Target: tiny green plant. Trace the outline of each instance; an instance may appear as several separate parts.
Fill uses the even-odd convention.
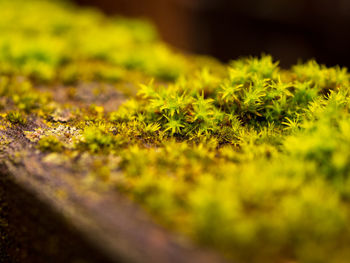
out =
[[[93,153],[96,153],[112,151],[118,147],[118,145],[122,143],[120,137],[114,135],[110,129],[110,127],[102,123],[99,124],[85,127],[83,132],[82,137],[78,143],[82,148],[87,150]]]
[[[26,116],[21,112],[19,111],[12,111],[8,113],[7,113],[6,117],[8,121],[9,121],[13,124],[19,124],[23,125],[26,124],[27,120]]]
[[[39,149],[43,152],[61,152],[64,150],[64,146],[62,142],[56,136],[52,135],[48,135],[41,138],[40,139],[38,142],[38,149]]]

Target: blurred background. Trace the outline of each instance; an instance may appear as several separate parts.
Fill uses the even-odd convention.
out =
[[[276,59],[280,60],[282,66],[286,67],[296,63],[300,60],[304,61],[308,59],[315,58],[318,62],[331,66],[335,65],[350,66],[350,0],[246,0],[242,1],[228,0],[75,0],[78,4],[98,7],[108,14],[117,14],[134,17],[146,17],[156,25],[163,39],[172,45],[182,50],[195,53],[212,55],[223,61],[234,59],[242,56],[259,55],[264,52],[272,55]]]

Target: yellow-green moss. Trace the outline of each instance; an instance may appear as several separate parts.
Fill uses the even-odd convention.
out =
[[[338,67],[328,68],[311,61],[283,71],[269,55],[258,58],[244,58],[222,65],[207,58],[188,58],[175,52],[159,41],[153,28],[147,23],[119,18],[107,18],[93,10],[78,10],[74,6],[53,1],[36,1],[0,0],[0,91],[3,116],[14,125],[40,119],[41,127],[24,133],[31,144],[47,154],[43,161],[61,164],[69,162],[74,166],[80,167],[86,176],[82,183],[115,187],[143,206],[159,223],[192,239],[200,244],[214,248],[236,262],[346,262],[349,257],[350,183],[350,78],[346,69]],[[119,105],[120,91],[128,98],[117,110],[110,111],[108,106]],[[11,124],[1,125],[2,132]]]
[[[56,137],[52,135],[48,136],[46,136],[41,138],[38,142],[38,148],[43,152],[59,152],[63,151],[64,147],[61,141]]]
[[[7,115],[6,117],[8,121],[9,121],[13,124],[26,124],[27,120],[24,114],[18,111],[10,111]]]

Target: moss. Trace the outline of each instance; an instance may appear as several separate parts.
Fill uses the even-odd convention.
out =
[[[64,146],[62,142],[56,137],[52,135],[48,136],[45,136],[41,138],[38,142],[38,149],[39,149],[43,152],[62,152],[64,148]]]
[[[0,39],[0,92],[7,121],[2,120],[0,130],[3,135],[11,125],[35,119],[37,128],[25,132],[26,137],[46,156],[42,160],[60,165],[69,164],[84,174],[82,181],[85,185],[96,184],[117,189],[144,207],[161,224],[190,238],[201,245],[214,248],[236,262],[341,262],[350,257],[348,246],[350,239],[349,221],[350,179],[350,111],[349,74],[345,68],[336,67],[328,68],[313,61],[297,65],[288,70],[281,69],[271,56],[243,58],[224,65],[210,58],[182,56],[160,42],[152,26],[144,22],[117,18],[107,18],[95,11],[79,10],[70,5],[63,7],[56,2],[34,1],[23,2],[2,0],[0,4],[0,21],[1,34]],[[127,99],[119,108],[120,91]]]
[[[83,131],[82,136],[77,145],[78,148],[85,149],[93,153],[105,152],[106,153],[113,151],[119,146],[123,143],[122,138],[117,136],[113,135],[111,128],[102,123],[91,126],[86,126]]]
[[[8,113],[6,117],[12,124],[19,124],[23,125],[26,124],[27,120],[26,116],[22,113],[18,111],[12,111]]]

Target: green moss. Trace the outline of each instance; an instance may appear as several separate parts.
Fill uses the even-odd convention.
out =
[[[105,152],[106,153],[114,151],[119,146],[123,143],[123,138],[113,135],[112,127],[107,126],[101,122],[100,124],[91,126],[86,126],[83,131],[82,136],[78,143],[78,148],[85,149],[93,153]]]
[[[40,139],[38,142],[38,147],[41,151],[46,152],[62,152],[64,148],[64,147],[63,143],[55,136],[51,135],[49,136],[45,136],[41,138]]]
[[[107,18],[93,10],[77,10],[74,6],[35,0],[25,2],[0,0],[0,16],[0,93],[6,119],[15,124],[35,119],[40,128],[25,133],[28,139],[47,155],[44,160],[84,167],[85,177],[81,183],[98,184],[117,189],[143,206],[161,224],[192,239],[199,244],[216,249],[235,262],[345,262],[349,255],[350,230],[347,223],[350,219],[350,120],[350,77],[347,69],[338,67],[328,68],[313,61],[297,65],[288,70],[282,70],[271,56],[245,58],[223,65],[208,58],[189,58],[175,52],[159,41],[153,28],[147,23],[119,18]],[[8,128],[9,122],[5,121],[0,130],[1,134]],[[127,98],[119,107],[121,90]]]
[[[24,114],[18,111],[10,111],[6,116],[7,120],[8,120],[13,124],[19,124],[23,125],[26,124],[27,120]]]
[[[69,4],[59,5],[55,2],[34,0],[29,3],[22,3],[16,1],[1,1],[0,6],[2,10],[9,10],[1,16],[0,25],[1,30],[0,43],[0,58],[1,62],[0,69],[8,74],[25,75],[38,82],[47,83],[63,76],[67,81],[74,81],[82,76],[90,78],[96,77],[108,80],[121,78],[117,73],[108,72],[107,65],[111,68],[119,66],[142,71],[166,80],[172,80],[180,75],[186,69],[188,62],[183,56],[174,52],[158,41],[157,35],[151,25],[143,21],[134,21],[121,18],[107,19],[95,10],[79,10]],[[91,64],[98,61],[100,66],[87,67],[84,62]],[[47,20],[47,13],[42,11],[43,9],[52,14]],[[20,4],[22,10],[17,10]],[[105,65],[101,66],[102,61]]]

